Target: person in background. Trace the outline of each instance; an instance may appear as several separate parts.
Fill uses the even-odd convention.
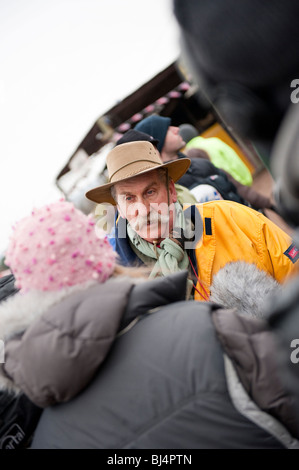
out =
[[[262,210],[265,208],[273,208],[273,203],[269,200],[261,195],[261,198],[253,189],[247,192],[249,200],[240,193],[235,184],[222,169],[216,167],[209,159],[203,158],[191,158],[191,163],[189,168],[185,174],[180,179],[178,183],[188,188],[194,195],[198,197],[197,202],[204,202],[211,200],[219,199],[218,192],[224,200],[230,200],[251,206],[257,210]],[[159,141],[157,148],[158,148],[163,162],[174,160],[186,156],[179,151],[185,147],[185,143],[180,134],[179,127],[171,125],[171,119],[168,117],[153,115],[144,119],[137,124],[134,129],[148,134]],[[204,184],[216,189],[217,193],[213,194],[211,188],[203,192],[199,186]]]
[[[203,138],[199,136],[195,127],[190,124],[183,124],[179,126],[179,132],[186,144],[184,151],[187,157],[191,159],[198,158],[203,158],[211,161],[217,167],[219,167],[226,173],[228,180],[232,182],[243,199],[249,202],[254,209],[259,210],[269,209],[277,213],[277,209],[274,203],[274,198],[265,196],[252,188],[250,185],[244,184],[237,179],[234,178],[233,173],[229,171],[230,167],[230,163],[222,166],[223,161],[221,160],[222,156],[222,151],[219,151],[218,158],[214,159],[212,158],[214,154],[212,148],[213,146],[209,144],[210,139],[204,139],[204,143],[202,145]],[[237,154],[236,157],[240,160]],[[198,141],[199,137],[201,141]]]
[[[199,135],[195,127],[187,123],[184,123],[179,126],[179,132],[186,144],[184,150],[185,153],[192,149],[201,149],[208,153],[210,161],[218,168],[225,170],[235,178],[238,182],[251,187],[253,181],[250,171],[237,154],[234,149],[217,137],[205,138]]]

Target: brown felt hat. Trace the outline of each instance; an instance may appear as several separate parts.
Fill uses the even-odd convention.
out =
[[[108,183],[90,190],[86,193],[86,197],[93,202],[102,203],[106,202],[115,205],[117,205],[111,194],[111,188],[115,183],[129,179],[138,175],[143,174],[161,168],[167,168],[169,177],[175,182],[181,178],[189,168],[191,161],[187,158],[180,158],[165,163],[161,160],[160,155],[156,148],[149,141],[134,141],[115,146],[108,154],[106,158],[106,162],[108,171],[109,179]]]

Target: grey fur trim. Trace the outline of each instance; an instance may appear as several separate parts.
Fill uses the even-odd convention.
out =
[[[267,303],[272,293],[276,292],[282,287],[279,283],[267,273],[259,269],[253,264],[238,261],[226,264],[213,278],[210,300],[229,309],[236,308],[241,315],[248,315],[252,317],[263,318]]]

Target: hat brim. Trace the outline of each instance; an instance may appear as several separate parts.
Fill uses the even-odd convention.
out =
[[[148,169],[140,172],[134,176],[122,179],[121,180],[105,184],[88,191],[85,195],[87,199],[97,203],[109,203],[116,206],[116,202],[113,198],[111,194],[111,187],[120,182],[128,180],[143,174],[148,173],[161,168],[167,168],[169,177],[175,182],[179,180],[186,172],[191,164],[191,160],[187,158],[179,158],[179,159],[168,162]]]

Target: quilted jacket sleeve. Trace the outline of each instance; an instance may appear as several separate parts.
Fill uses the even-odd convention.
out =
[[[225,352],[231,359],[236,367],[237,373],[244,387],[248,393],[261,410],[265,411],[276,418],[283,423],[296,439],[298,439],[298,424],[296,418],[294,400],[281,380],[277,360],[277,346],[273,335],[265,321],[248,317],[241,315],[235,310],[227,310],[217,309],[212,314],[212,319],[217,336]]]
[[[71,296],[49,310],[29,327],[21,338],[14,338],[6,344],[5,352],[6,356],[5,370],[14,382],[36,405],[43,407],[60,402],[67,401],[76,395],[89,383],[96,371],[107,355],[118,331],[121,318],[123,314],[132,286],[130,282],[124,282],[113,285],[113,293],[108,291],[106,284],[94,287]]]

